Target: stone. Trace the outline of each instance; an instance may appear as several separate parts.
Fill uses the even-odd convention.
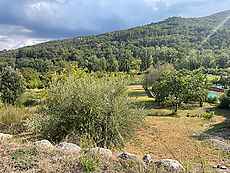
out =
[[[128,153],[129,152],[121,152],[123,153],[119,153],[117,156],[117,158],[125,160],[137,160],[138,158],[136,155]]]
[[[47,140],[40,140],[42,141],[37,141],[35,142],[35,146],[36,146],[43,149],[52,149],[55,147]]]
[[[61,143],[56,146],[57,148],[58,149],[68,153],[75,153],[79,154],[81,150],[81,149],[78,145],[71,143],[63,142]]]
[[[0,133],[0,141],[9,140],[13,138],[13,135]]]
[[[184,169],[182,165],[176,160],[168,159],[164,159],[156,161],[153,163],[155,164],[157,168],[163,168],[167,171],[175,173],[178,173],[184,171]]]
[[[89,151],[90,154],[98,154],[101,158],[106,159],[112,159],[113,155],[112,151],[108,149],[96,147],[97,148],[91,148]]]
[[[150,154],[145,154],[143,158],[143,160],[146,165],[150,164],[153,160]]]
[[[217,165],[217,168],[225,170],[228,168],[226,166],[222,165],[218,164],[220,165]]]

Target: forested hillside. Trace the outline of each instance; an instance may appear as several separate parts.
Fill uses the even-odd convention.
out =
[[[88,36],[80,37],[58,41],[54,41],[9,51],[2,51],[0,54],[0,61],[2,64],[9,63],[19,68],[32,68],[39,72],[45,72],[61,67],[69,62],[78,62],[80,67],[86,68],[90,71],[122,71],[126,72],[135,71],[143,71],[150,67],[151,64],[162,63],[170,63],[175,65],[177,69],[184,68],[191,70],[199,68],[203,66],[207,69],[216,68],[226,68],[230,67],[230,19],[229,21],[230,11],[225,11],[207,17],[195,18],[190,18],[172,17],[160,22],[125,30],[108,33],[96,36]]]

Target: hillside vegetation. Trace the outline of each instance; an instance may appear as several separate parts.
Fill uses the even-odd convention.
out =
[[[86,36],[63,40],[49,42],[32,46],[9,51],[2,51],[0,54],[0,60],[3,64],[7,63],[14,65],[19,68],[32,68],[39,72],[46,72],[50,70],[57,70],[65,65],[66,62],[77,62],[80,67],[86,68],[90,71],[122,71],[126,72],[135,71],[144,71],[153,64],[162,63],[172,63],[178,68],[196,69],[202,66],[206,68],[228,68],[230,65],[230,54],[229,50],[230,46],[230,19],[229,21],[230,11],[225,11],[210,16],[198,18],[192,18],[172,17],[160,22],[125,30],[113,32],[95,36]]]

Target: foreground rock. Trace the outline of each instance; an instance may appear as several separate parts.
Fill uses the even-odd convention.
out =
[[[147,165],[149,165],[153,160],[150,154],[145,154],[143,158],[144,163]]]
[[[184,171],[184,169],[182,165],[176,160],[168,159],[163,159],[161,160],[155,161],[154,163],[158,169],[165,169],[167,171],[175,173],[179,173]]]
[[[89,151],[90,154],[94,154],[98,155],[103,159],[108,159],[106,160],[112,159],[113,155],[112,151],[111,150],[97,147],[95,148],[91,148]]]
[[[128,153],[129,152],[121,152],[123,153],[119,153],[117,156],[117,158],[125,160],[137,160],[138,158],[136,155]]]
[[[42,141],[38,141],[34,143],[35,145],[36,146],[42,149],[54,149],[54,146],[47,140],[40,140]]]
[[[0,141],[9,140],[13,138],[13,135],[0,133]]]
[[[80,154],[81,150],[81,149],[78,145],[71,143],[61,142],[63,143],[61,143],[56,146],[57,148],[58,149],[63,151],[67,153]]]

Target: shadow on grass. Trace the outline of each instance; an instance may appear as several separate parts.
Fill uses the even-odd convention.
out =
[[[145,91],[141,90],[136,90],[134,91],[130,91],[128,94],[129,97],[141,97],[146,96],[146,95]]]
[[[230,110],[226,110],[220,109],[216,108],[218,109],[213,109],[215,113],[215,115],[220,116],[222,116],[226,119],[222,122],[217,124],[212,125],[211,128],[210,128],[203,133],[214,136],[219,137],[230,140]]]

